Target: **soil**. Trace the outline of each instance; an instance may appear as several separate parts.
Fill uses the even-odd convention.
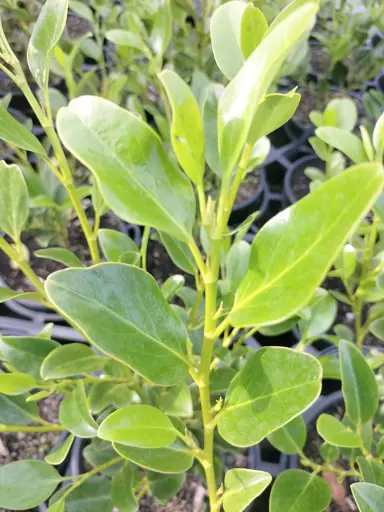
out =
[[[75,39],[79,38],[84,35],[88,32],[92,32],[92,27],[90,22],[84,18],[74,15],[69,14],[67,18],[67,22],[66,26],[68,31],[68,34],[71,39]]]
[[[304,174],[304,170],[300,166],[292,175],[291,185],[293,194],[297,201],[301,199],[307,195],[310,191],[310,187],[311,180]]]
[[[235,205],[240,205],[246,202],[254,196],[258,192],[260,184],[260,169],[248,174],[244,182],[240,186],[237,194],[235,200]]]
[[[163,245],[157,240],[150,239],[148,244],[147,257],[147,270],[156,280],[160,286],[164,283],[167,278],[176,274],[180,274],[184,276],[186,285],[190,286],[194,286],[194,279],[192,275],[185,273],[173,263]]]

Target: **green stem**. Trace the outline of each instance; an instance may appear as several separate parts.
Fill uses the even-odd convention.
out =
[[[17,432],[40,433],[56,431],[62,431],[66,430],[65,426],[53,424],[37,426],[26,426],[14,425],[16,426],[10,425],[0,424],[0,432],[6,433]]]
[[[151,229],[149,226],[145,226],[144,229],[141,247],[140,252],[142,265],[142,269],[146,271],[147,265],[147,251],[150,233]]]

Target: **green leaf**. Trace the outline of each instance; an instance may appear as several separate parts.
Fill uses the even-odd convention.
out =
[[[11,236],[14,240],[18,240],[26,222],[28,214],[28,192],[24,177],[18,166],[14,165],[7,165],[4,161],[0,161],[0,230]]]
[[[0,303],[6,302],[8,300],[14,299],[18,299],[31,300],[35,302],[42,303],[42,297],[40,293],[36,292],[17,292],[5,287],[0,287]]]
[[[352,132],[356,125],[358,118],[358,114],[356,106],[353,100],[349,98],[336,98],[331,100],[328,104],[324,112],[324,120],[326,125],[328,125],[328,121],[331,117],[334,122],[330,125],[347,131]]]
[[[83,453],[84,458],[89,465],[93,468],[95,468],[108,462],[116,458],[117,454],[113,447],[111,443],[102,440],[95,438],[84,448]],[[124,463],[122,460],[121,462],[113,466],[108,467],[101,471],[102,474],[111,477],[115,476],[120,470],[123,467]]]
[[[64,501],[60,500],[48,507],[47,512],[64,512],[65,510],[65,505]]]
[[[274,347],[267,347],[259,350],[249,358],[245,365],[231,382],[227,394],[224,408],[218,416],[218,426],[220,435],[230,444],[243,447],[256,444],[276,430],[289,422],[309,407],[320,394],[322,371],[321,366],[315,358],[309,355],[296,352],[290,349]],[[289,368],[289,373],[281,372],[281,368]]]
[[[167,94],[172,111],[171,137],[172,145],[181,166],[189,178],[198,186],[203,187],[203,177],[205,169],[204,148],[204,133],[203,122],[198,103],[187,84],[175,73],[169,70],[166,70],[159,74],[159,78]]]
[[[50,259],[61,263],[69,267],[83,267],[81,260],[71,251],[67,249],[58,247],[53,248],[41,249],[34,252],[35,256],[42,258]]]
[[[210,377],[210,390],[212,394],[221,393],[227,391],[228,387],[229,387],[230,383],[236,374],[235,370],[229,367],[224,367],[224,366],[216,369],[211,372]]]
[[[60,138],[71,153],[90,169],[100,184],[101,193],[113,211],[124,220],[138,224],[152,226],[188,243],[191,239],[195,215],[195,200],[191,184],[188,179],[167,155],[157,134],[136,116],[106,100],[90,96],[84,96],[70,102],[69,107],[60,110],[57,121]]]
[[[252,145],[262,137],[268,135],[282,126],[292,117],[296,110],[301,99],[301,95],[293,91],[286,94],[280,94],[276,93],[266,95],[264,99],[259,104],[251,126],[248,138],[248,143]],[[263,123],[259,121],[263,119]]]
[[[235,242],[230,248],[226,256],[226,260],[225,264],[226,270],[226,275],[225,282],[228,292],[236,292],[248,269],[251,247],[248,243],[243,240]]]
[[[333,324],[336,318],[337,310],[337,301],[330,295],[326,295],[315,303],[315,304],[311,309],[311,315],[309,320],[303,323],[305,327],[304,327],[303,331],[307,339],[310,338],[319,336],[327,332]]]
[[[175,274],[177,275],[170,276],[164,283],[161,288],[161,290],[163,294],[167,301],[173,300],[172,299],[180,288],[184,286],[185,282],[185,278],[181,275]]]
[[[369,421],[374,415],[378,407],[379,394],[374,374],[364,357],[352,342],[341,340],[339,344],[340,370],[341,369],[342,390],[345,402],[346,410],[346,414],[355,425],[360,425]]]
[[[40,88],[43,89],[48,82],[50,60],[53,50],[60,38],[65,26],[67,16],[68,4],[68,0],[47,0],[41,10],[30,40],[27,52],[28,65],[33,76]]]
[[[139,252],[129,251],[124,252],[119,258],[119,262],[131,265],[135,265],[139,266],[138,264],[140,260],[141,256]]]
[[[235,77],[226,88],[220,101],[218,118],[219,134],[219,150],[223,176],[230,176],[240,156],[248,137],[259,104],[280,69],[281,65],[291,50],[306,31],[318,9],[318,2],[296,0],[290,4],[291,12],[279,24],[278,30],[269,30],[260,44],[248,59]],[[230,55],[228,48],[228,30],[223,30],[225,54]],[[221,11],[217,9],[215,16]],[[222,8],[232,4],[225,4]]]
[[[155,0],[152,2],[155,13],[153,19],[153,25],[150,37],[153,52],[159,59],[163,56],[172,38],[172,12],[170,0]]]
[[[44,148],[36,137],[29,131],[27,127],[18,122],[13,116],[8,113],[6,109],[0,106],[0,138],[6,142],[19,148],[44,156],[46,153]]]
[[[320,127],[315,132],[317,137],[334,148],[339,150],[352,160],[355,164],[366,162],[368,159],[362,142],[357,136],[343,129],[334,127]]]
[[[218,107],[220,99],[224,91],[224,87],[220,84],[213,83],[207,88],[202,110],[203,108],[203,117],[205,137],[205,158],[208,165],[217,176],[221,176],[221,167],[218,146]]]
[[[117,443],[113,444],[114,448],[121,456],[146,469],[157,472],[166,474],[183,473],[189,470],[192,466],[193,462],[193,458],[188,447],[179,438],[171,445],[163,448],[149,449],[130,447]]]
[[[384,464],[373,460],[369,460],[364,457],[357,457],[357,462],[364,481],[365,482],[377,485],[384,488]]]
[[[140,252],[135,242],[127,235],[118,231],[110,229],[98,229],[98,239],[104,255],[107,260],[113,262],[117,262],[122,255],[127,252]]]
[[[89,394],[89,400],[91,411],[96,414],[100,413],[104,409],[111,406],[111,405],[117,408],[127,405],[132,401],[132,392],[129,388],[127,383],[104,382],[101,378],[99,382],[95,383],[91,388]]]
[[[191,392],[189,386],[185,383],[181,383],[177,385],[160,391],[158,406],[167,414],[179,417],[193,417],[193,406]]]
[[[373,484],[367,483],[363,483],[359,482],[351,485],[352,494],[359,508],[360,512],[381,512],[384,499],[384,488]]]
[[[223,506],[225,512],[241,512],[246,509],[248,505],[268,487],[272,480],[272,478],[270,474],[266,472],[247,469],[232,469],[226,472],[224,485],[225,491],[223,495]]]
[[[231,324],[237,327],[253,326],[258,327],[279,323],[291,317],[308,302],[324,278],[331,264],[343,246],[349,234],[358,222],[367,212],[382,189],[384,175],[379,165],[375,164],[358,165],[329,180],[321,187],[289,208],[279,213],[262,228],[253,241],[249,269],[237,292],[233,309],[230,315]],[[356,195],[357,188],[361,193]]]
[[[31,460],[24,460],[4,465],[0,467],[0,506],[10,510],[25,510],[33,508],[39,505],[51,495],[62,479],[56,469],[43,461]]]
[[[178,240],[163,232],[159,232],[160,238],[173,262],[182,270],[192,275],[195,275],[197,270],[196,264],[193,257],[191,252],[187,244]]]
[[[176,384],[185,378],[189,370],[186,342],[188,335],[184,325],[172,310],[152,276],[137,267],[116,263],[103,263],[87,269],[67,269],[50,275],[45,284],[48,296],[58,309],[72,320],[80,330],[98,349],[121,362],[126,364],[152,382],[164,386]]]
[[[98,437],[110,441],[117,442],[121,444],[141,448],[160,448],[169,445],[175,441],[176,437],[176,431],[171,421],[161,410],[149,405],[129,405],[114,412],[105,419],[101,424],[98,430]]]
[[[347,278],[351,277],[355,271],[357,263],[357,256],[355,248],[350,244],[346,244],[343,250],[342,259],[343,257],[343,266],[344,276]]]
[[[241,51],[245,60],[249,57],[260,43],[268,29],[268,25],[264,15],[261,11],[250,3],[246,5],[246,7],[241,18],[240,37],[240,43]]]
[[[106,31],[105,38],[118,46],[123,46],[137,49],[150,59],[152,58],[151,50],[150,49],[139,36],[133,33],[126,30],[120,29],[111,29]]]
[[[50,352],[59,347],[58,343],[49,339],[37,337],[2,337],[0,340],[0,352],[5,360],[18,372],[27,373],[31,375],[36,379],[40,379],[40,368],[44,360]]]
[[[169,502],[183,486],[185,479],[185,473],[169,474],[165,475],[160,473],[148,472],[148,478],[149,486],[152,494],[161,504],[165,505],[169,503]]]
[[[8,396],[0,394],[0,424],[23,425],[27,425],[32,422],[35,421],[38,416],[38,409],[36,403],[27,403],[26,399],[28,395],[18,396]]]
[[[235,0],[226,3],[217,9],[214,13],[211,23],[211,34],[212,48],[217,65],[226,77],[230,80],[234,78],[243,66],[245,60],[241,48],[241,28],[243,15],[247,6],[244,2]],[[244,34],[244,39],[251,43],[250,37]]]
[[[8,395],[20,395],[36,387],[37,383],[35,379],[32,376],[25,373],[0,373],[0,393]]]
[[[369,324],[369,332],[373,334],[374,336],[383,341],[384,339],[384,317],[382,317],[375,320]]]
[[[334,462],[339,458],[340,454],[340,453],[337,447],[331,445],[326,442],[325,442],[321,444],[320,449],[319,451],[321,456],[326,462],[330,463]]]
[[[105,360],[97,355],[86,345],[82,343],[72,343],[61,346],[50,352],[44,361],[41,368],[41,375],[44,380],[53,379],[60,379],[72,376],[88,373],[95,372],[103,368]]]
[[[118,508],[120,512],[137,512],[139,508],[133,488],[134,486],[134,475],[131,463],[127,463],[112,480],[112,485],[111,496],[113,505]]]
[[[302,416],[298,416],[288,423],[271,434],[268,439],[273,446],[280,451],[289,455],[298,453],[304,446],[306,441],[307,433],[306,425]]]
[[[75,437],[74,434],[70,434],[64,441],[63,443],[58,446],[55,450],[50,452],[45,458],[46,462],[53,465],[58,465],[62,463],[66,458],[70,450],[73,443]]]
[[[112,511],[113,507],[111,497],[111,483],[109,479],[105,477],[92,477],[77,488],[65,499],[65,512],[106,512]]]
[[[359,436],[349,428],[344,425],[334,417],[328,414],[321,414],[317,421],[317,429],[319,434],[325,441],[331,445],[339,447],[352,448],[361,447],[362,442]]]
[[[74,390],[66,395],[60,407],[59,414],[59,422],[64,425],[66,429],[73,433],[78,437],[85,438],[95,437],[97,434],[98,425],[93,418],[89,410],[89,404],[85,392],[83,382],[79,380],[80,381],[76,381],[76,386]]]
[[[378,120],[375,126],[372,139],[374,147],[378,156],[378,157],[379,162],[382,158],[382,156],[384,149],[384,113],[383,113]]]
[[[331,500],[331,492],[329,487],[325,480],[314,473],[309,473],[299,469],[290,469],[280,474],[277,478],[273,486],[270,501],[270,512],[300,512],[304,511],[321,512],[327,508]]]

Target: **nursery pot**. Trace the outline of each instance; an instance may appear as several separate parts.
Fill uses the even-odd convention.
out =
[[[305,156],[294,162],[287,172],[284,179],[283,201],[284,207],[290,206],[309,193],[310,189],[309,190],[310,179],[303,173],[307,167],[317,167],[324,170],[324,162],[318,158],[313,156]]]
[[[257,211],[260,212],[257,218],[261,218],[265,213],[268,207],[269,193],[264,169],[260,168],[260,181],[256,193],[243,202],[234,206],[230,215],[229,221],[229,225],[236,225],[240,224],[247,219],[248,216]]]

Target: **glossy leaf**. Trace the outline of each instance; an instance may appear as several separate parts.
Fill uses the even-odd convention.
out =
[[[0,337],[0,352],[5,360],[18,372],[27,373],[34,377],[36,379],[40,379],[40,368],[42,363],[48,354],[53,350],[60,346],[58,343],[52,340],[40,337],[7,337]]]
[[[175,73],[169,70],[165,70],[158,76],[165,89],[172,111],[171,137],[172,145],[181,166],[192,182],[202,187],[204,182],[202,182],[205,169],[204,148],[204,133],[203,122],[198,103],[187,84]]]
[[[333,446],[349,448],[353,448],[360,447],[362,443],[361,439],[357,434],[347,427],[334,417],[328,414],[321,414],[317,421],[317,428],[318,432],[325,441]]]
[[[175,264],[175,265],[189,274],[194,275],[196,274],[197,268],[191,252],[187,244],[178,240],[163,232],[159,232],[161,240],[165,247],[170,257]]]
[[[364,457],[357,457],[357,462],[364,481],[365,482],[377,485],[384,488],[384,464],[381,463],[374,460],[369,460]]]
[[[68,4],[68,0],[47,0],[41,10],[30,40],[27,53],[28,64],[32,74],[40,88],[43,90],[48,81],[50,60],[53,50],[60,38],[65,26],[67,16]]]
[[[384,488],[377,485],[372,484],[368,483],[359,482],[351,485],[352,494],[359,508],[360,512],[381,512],[384,499]]]
[[[53,465],[58,465],[62,463],[66,458],[72,446],[75,437],[74,434],[70,434],[55,450],[50,452],[45,458],[46,462]]]
[[[157,472],[166,474],[183,473],[189,470],[193,463],[193,457],[190,453],[189,449],[179,438],[171,445],[163,448],[151,449],[146,449],[126,446],[118,443],[113,444],[114,448],[121,456],[146,469]]]
[[[327,332],[332,326],[336,318],[337,310],[337,301],[331,295],[327,295],[317,301],[311,309],[311,318],[306,322],[304,322],[305,326],[304,331],[306,338],[310,338],[315,337]]]
[[[16,396],[9,396],[0,394],[0,424],[21,425],[27,425],[35,421],[38,414],[37,403],[25,402],[28,395]]]
[[[40,293],[36,292],[17,292],[5,287],[0,287],[0,303],[6,302],[7,300],[16,299],[33,300],[31,301],[42,303],[42,297]]]
[[[273,446],[283,453],[289,454],[289,455],[298,453],[304,447],[307,435],[306,425],[302,416],[298,416],[288,423],[271,434],[268,439]]]
[[[128,462],[116,475],[113,479],[112,482],[111,496],[113,505],[118,508],[120,512],[137,512],[139,508],[133,488],[134,486],[134,477],[132,465]]]
[[[104,359],[98,356],[86,345],[82,343],[71,343],[59,347],[52,351],[43,362],[41,369],[41,375],[44,380],[53,379],[59,379],[72,376],[89,373],[101,370],[105,363]]]
[[[161,288],[161,290],[163,294],[167,301],[171,301],[172,299],[180,288],[184,286],[185,282],[185,278],[181,275],[176,274],[174,275],[169,277],[164,283]]]
[[[173,22],[171,5],[170,0],[153,0],[153,8],[155,12],[153,19],[153,25],[151,33],[151,44],[154,54],[159,57],[163,56],[169,44],[172,37],[172,22]]]
[[[128,252],[140,252],[135,242],[127,235],[118,231],[109,229],[98,229],[98,239],[102,250],[104,255],[107,260],[113,262],[117,262],[122,255]]]
[[[0,466],[0,506],[9,510],[24,510],[31,509],[39,505],[51,495],[61,480],[60,474],[51,466],[43,461],[31,460],[24,460]]]
[[[6,142],[19,148],[42,155],[45,155],[45,150],[37,138],[29,131],[27,127],[18,122],[13,116],[8,113],[6,109],[0,106],[0,138]]]
[[[205,158],[208,165],[217,176],[221,176],[221,168],[218,145],[218,107],[220,99],[224,91],[224,87],[220,84],[213,83],[207,88],[203,106],[203,117],[205,137],[206,138],[205,145]]]
[[[0,393],[7,395],[20,395],[36,387],[37,384],[35,379],[32,376],[25,373],[0,373]]]
[[[247,4],[241,19],[240,34],[240,43],[241,51],[245,60],[249,57],[260,43],[268,29],[268,25],[264,15],[261,10],[251,4]]]
[[[117,442],[121,444],[141,448],[160,448],[169,445],[175,441],[176,437],[176,431],[171,421],[161,410],[149,405],[131,405],[117,410],[107,417],[101,424],[98,430],[98,437],[110,441]]]
[[[320,394],[322,371],[321,366],[315,358],[309,355],[296,352],[290,349],[274,347],[267,347],[259,350],[249,358],[245,365],[232,381],[228,390],[224,407],[218,417],[218,426],[220,435],[228,442],[236,446],[249,446],[256,444],[276,430],[289,422],[310,406]],[[290,368],[289,373],[281,372],[281,368]]]
[[[195,214],[195,199],[190,182],[168,157],[157,134],[141,120],[127,111],[106,100],[90,96],[84,96],[71,102],[68,107],[60,110],[57,120],[60,137],[67,148],[85,165],[89,168],[99,182],[102,194],[112,210],[125,221],[152,226],[186,242],[190,240]]]
[[[318,9],[318,2],[296,0],[291,3],[292,11],[286,18],[279,23],[279,30],[269,30],[260,44],[248,59],[235,77],[226,88],[220,101],[218,118],[219,134],[219,149],[223,176],[230,176],[239,158],[245,144],[259,104],[279,70],[283,61],[308,28]],[[225,40],[223,46],[228,56],[228,31],[223,30]],[[219,8],[214,15],[218,16]],[[231,4],[225,4],[222,9]]]
[[[382,188],[384,175],[380,166],[373,164],[365,164],[360,166],[356,166],[329,180],[321,187],[294,205],[278,214],[265,225],[255,237],[252,246],[249,269],[237,292],[234,306],[230,316],[232,325],[237,327],[254,326],[260,327],[281,322],[291,317],[302,307],[307,304],[322,281],[332,262],[343,246],[346,239],[358,220],[366,214]],[[361,192],[356,197],[356,188]]]
[[[258,496],[268,487],[272,480],[272,478],[270,474],[266,472],[247,469],[232,469],[226,472],[224,485],[225,491],[223,495],[223,506],[225,512],[241,512]]]
[[[316,134],[320,139],[334,148],[339,150],[352,160],[356,164],[364,162],[368,160],[363,144],[358,137],[351,133],[339,128],[333,127],[321,127],[316,130]]]
[[[50,275],[46,282],[46,290],[50,299],[63,313],[71,319],[99,350],[126,364],[149,380],[160,385],[172,385],[184,379],[189,372],[186,341],[188,336],[185,327],[172,311],[152,276],[137,267],[116,263],[105,263],[86,269],[67,269]]]
[[[235,293],[238,288],[248,269],[251,247],[248,243],[243,240],[236,242],[230,247],[226,257],[226,277],[225,282],[228,292],[232,292]]]
[[[18,240],[26,222],[28,214],[28,192],[24,177],[18,166],[14,165],[7,165],[3,160],[0,163],[0,230],[11,236],[14,240]]]
[[[185,475],[182,473],[165,475],[160,473],[148,472],[148,478],[149,486],[152,494],[161,504],[166,505],[175,495],[182,487],[184,483],[185,479]]]
[[[339,352],[343,395],[344,397],[347,415],[354,424],[359,425],[367,422],[373,417],[377,410],[379,397],[378,390],[374,374],[364,357],[354,344],[348,341],[341,340],[339,344]]]
[[[159,402],[159,407],[167,414],[179,417],[193,417],[193,408],[191,392],[189,387],[185,382],[164,390],[160,391]]]
[[[83,265],[80,259],[71,251],[67,249],[58,247],[53,248],[41,249],[34,252],[35,256],[42,258],[50,259],[61,263],[69,267],[82,267]]]
[[[95,383],[91,388],[88,397],[91,410],[93,413],[98,414],[107,407],[114,406],[117,408],[127,405],[129,405],[132,400],[132,392],[126,383],[104,382],[102,378],[99,382]]]
[[[235,0],[226,3],[217,9],[214,13],[211,23],[211,36],[212,48],[217,65],[228,80],[233,79],[243,66],[245,60],[241,48],[241,23],[244,12],[246,8],[246,4],[241,1]]]
[[[329,487],[325,480],[314,473],[309,473],[299,469],[291,469],[281,473],[277,478],[273,486],[270,501],[270,512],[300,512],[304,511],[321,512],[327,508],[331,500],[331,492]]]
[[[75,389],[66,395],[60,407],[59,414],[59,422],[64,425],[66,429],[73,433],[78,437],[85,438],[95,437],[97,434],[98,425],[93,418],[89,410],[89,406],[82,381],[77,381]]]

